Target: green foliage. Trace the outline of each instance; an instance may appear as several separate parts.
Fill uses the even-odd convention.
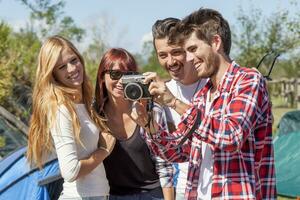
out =
[[[13,113],[18,113],[18,116],[25,122],[29,122],[29,116],[31,105],[31,99],[33,83],[34,81],[37,62],[38,53],[41,46],[41,43],[36,33],[31,30],[22,30],[18,33],[13,33],[13,40],[11,48],[16,52],[17,52],[15,60],[12,67],[14,71],[13,76],[13,92],[8,99],[10,104],[13,109]]]
[[[12,34],[13,40],[10,48],[16,52],[16,58],[14,62],[13,61],[14,67],[13,65],[14,71],[14,76],[17,81],[20,81],[29,86],[31,86],[34,79],[35,71],[37,64],[37,59],[39,50],[41,46],[41,43],[36,33],[31,30],[26,30],[24,29],[17,33]]]
[[[252,11],[250,16],[245,14],[241,9],[240,14],[237,18],[240,24],[239,29],[240,32],[233,32],[233,44],[237,46],[238,52],[237,60],[243,65],[248,66],[257,66],[254,64],[258,63],[258,59],[260,58],[256,55],[263,55],[265,51],[265,50],[260,47],[259,45],[263,42],[261,36],[260,31],[255,27],[257,27],[257,23],[259,23],[259,16],[261,16],[261,11],[257,10]]]
[[[268,52],[273,51],[282,55],[285,59],[285,64],[295,58],[290,57],[298,51],[299,51],[300,39],[300,33],[299,29],[300,25],[300,14],[293,18],[291,18],[289,10],[278,10],[267,17],[263,16],[263,11],[254,7],[249,11],[250,15],[241,9],[238,18],[238,28],[234,26],[236,34],[233,34],[233,42],[237,50],[235,58],[241,64],[250,67],[256,67],[263,55],[264,55]],[[263,74],[267,72],[272,62],[274,57],[270,56],[264,60],[260,69]],[[294,77],[298,74],[288,72],[290,67],[283,67],[284,74],[290,77]],[[272,74],[279,68],[277,66],[274,71]],[[282,75],[282,71],[278,74]],[[293,5],[297,7],[297,4]],[[280,65],[278,61],[277,65]]]
[[[17,116],[26,124],[29,120],[30,113],[32,88],[34,80],[37,63],[38,53],[41,46],[41,40],[45,37],[56,34],[62,35],[71,40],[81,41],[85,31],[77,26],[72,18],[64,15],[63,9],[65,5],[64,1],[58,1],[58,3],[52,3],[52,0],[17,0],[21,2],[31,10],[31,21],[26,27],[15,32],[7,25],[3,22],[0,23],[0,83],[0,103]]]
[[[0,148],[4,148],[6,144],[5,139],[5,137],[1,137],[0,135]]]
[[[41,44],[36,34],[30,30],[24,29],[17,33],[11,31],[7,32],[8,27],[6,24],[6,29],[2,23],[0,30],[1,40],[2,40],[1,44],[5,46],[5,48],[1,50],[1,58],[0,63],[1,69],[0,74],[1,78],[0,83],[0,99],[1,105],[6,107],[10,111],[14,113],[21,118],[24,122],[28,122],[29,118],[28,110],[30,109],[31,101],[31,89],[35,71],[36,67],[36,62],[39,49]]]
[[[275,72],[273,77],[277,79],[284,78],[282,77],[295,78],[299,78],[300,76],[300,58],[297,56],[293,56],[289,59],[282,60],[277,64],[276,68],[276,72],[278,71],[278,73],[276,73]]]
[[[0,42],[0,55],[1,59],[3,57],[7,57],[7,50],[9,46],[9,36],[11,32],[11,28],[8,25],[1,21],[0,26],[0,35],[1,33]]]
[[[11,42],[10,39],[11,30],[9,26],[3,22],[1,22],[0,25],[0,78],[0,104],[11,94],[12,90],[12,74],[13,70],[10,67],[12,60],[9,55],[10,55],[9,48]]]
[[[77,27],[72,18],[67,16],[62,19],[59,25],[59,32],[57,34],[71,39],[75,39],[77,41],[81,41],[83,36],[84,36],[85,32],[82,28]]]
[[[1,76],[0,83],[0,104],[2,104],[1,102],[5,101],[10,94],[11,96],[12,90],[12,71],[9,67],[9,65],[3,64],[1,60],[0,62],[0,78]]]
[[[148,60],[148,62],[144,67],[143,65],[142,71],[145,72],[149,71],[154,72],[156,72],[160,77],[165,79],[169,79],[169,75],[165,69],[160,65],[157,59],[157,57],[154,49],[151,55]]]
[[[170,79],[170,77],[167,71],[159,64],[156,53],[155,48],[154,50],[152,42],[148,42],[144,44],[144,52],[150,52],[150,54],[147,61],[147,64],[144,65],[141,70],[143,72],[151,71],[152,72],[156,72],[161,78],[166,79]]]
[[[56,3],[52,3],[52,0],[17,0],[21,2],[31,10],[31,15],[32,23],[37,24],[39,28],[35,31],[42,37],[46,37],[57,34],[64,36],[72,40],[80,41],[86,32],[81,28],[77,26],[72,18],[68,16],[64,16],[63,9],[65,5],[65,1],[59,1]]]
[[[94,34],[92,43],[91,43],[83,53],[83,57],[85,58],[85,64],[87,72],[89,75],[93,84],[95,85],[97,76],[98,67],[101,59],[103,55],[108,48],[108,44],[105,43],[102,37],[102,35],[97,34],[96,30],[93,30],[93,34]]]

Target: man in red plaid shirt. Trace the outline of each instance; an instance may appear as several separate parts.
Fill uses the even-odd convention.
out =
[[[197,92],[192,103],[188,106],[174,97],[167,88],[164,82],[153,72],[143,73],[146,77],[146,82],[150,82],[149,90],[158,102],[174,109],[183,116],[176,132],[170,133],[164,130],[155,131],[151,136],[152,144],[152,150],[157,154],[170,161],[179,162],[189,161],[189,170],[185,198],[192,199],[276,199],[276,186],[272,138],[272,126],[271,107],[264,77],[255,69],[241,67],[229,58],[231,44],[231,33],[228,23],[219,12],[211,9],[200,9],[182,20],[181,25],[170,39],[170,44],[181,44],[188,54],[186,59],[196,67],[198,78],[210,78],[205,87]],[[153,133],[154,126],[150,126]]]

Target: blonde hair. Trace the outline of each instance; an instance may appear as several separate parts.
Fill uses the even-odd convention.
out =
[[[74,106],[72,98],[75,94],[75,90],[58,83],[53,76],[53,70],[59,57],[64,49],[70,50],[77,55],[83,67],[83,72],[82,95],[83,101],[90,116],[99,126],[101,128],[102,126],[91,106],[92,102],[92,92],[93,90],[92,85],[85,72],[84,61],[81,55],[71,42],[60,36],[52,36],[45,41],[40,50],[38,58],[38,63],[34,88],[32,97],[33,101],[32,108],[32,114],[29,128],[27,157],[29,162],[36,165],[41,169],[47,155],[53,151],[53,143],[50,132],[51,127],[53,126],[56,119],[56,114],[60,105],[64,105],[68,110],[71,116],[73,131],[76,141],[82,144],[80,140],[80,125]]]

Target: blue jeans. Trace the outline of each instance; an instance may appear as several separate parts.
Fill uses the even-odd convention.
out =
[[[142,192],[130,195],[121,195],[123,196],[117,195],[111,195],[109,196],[109,200],[164,200],[161,188],[157,188],[148,192]]]
[[[107,196],[96,196],[94,197],[81,197],[75,198],[77,197],[73,198],[75,197],[60,197],[59,200],[107,200],[110,198]]]

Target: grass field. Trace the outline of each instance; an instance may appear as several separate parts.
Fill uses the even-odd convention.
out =
[[[278,196],[278,198],[276,199],[281,200],[292,200],[297,198],[290,198]]]

